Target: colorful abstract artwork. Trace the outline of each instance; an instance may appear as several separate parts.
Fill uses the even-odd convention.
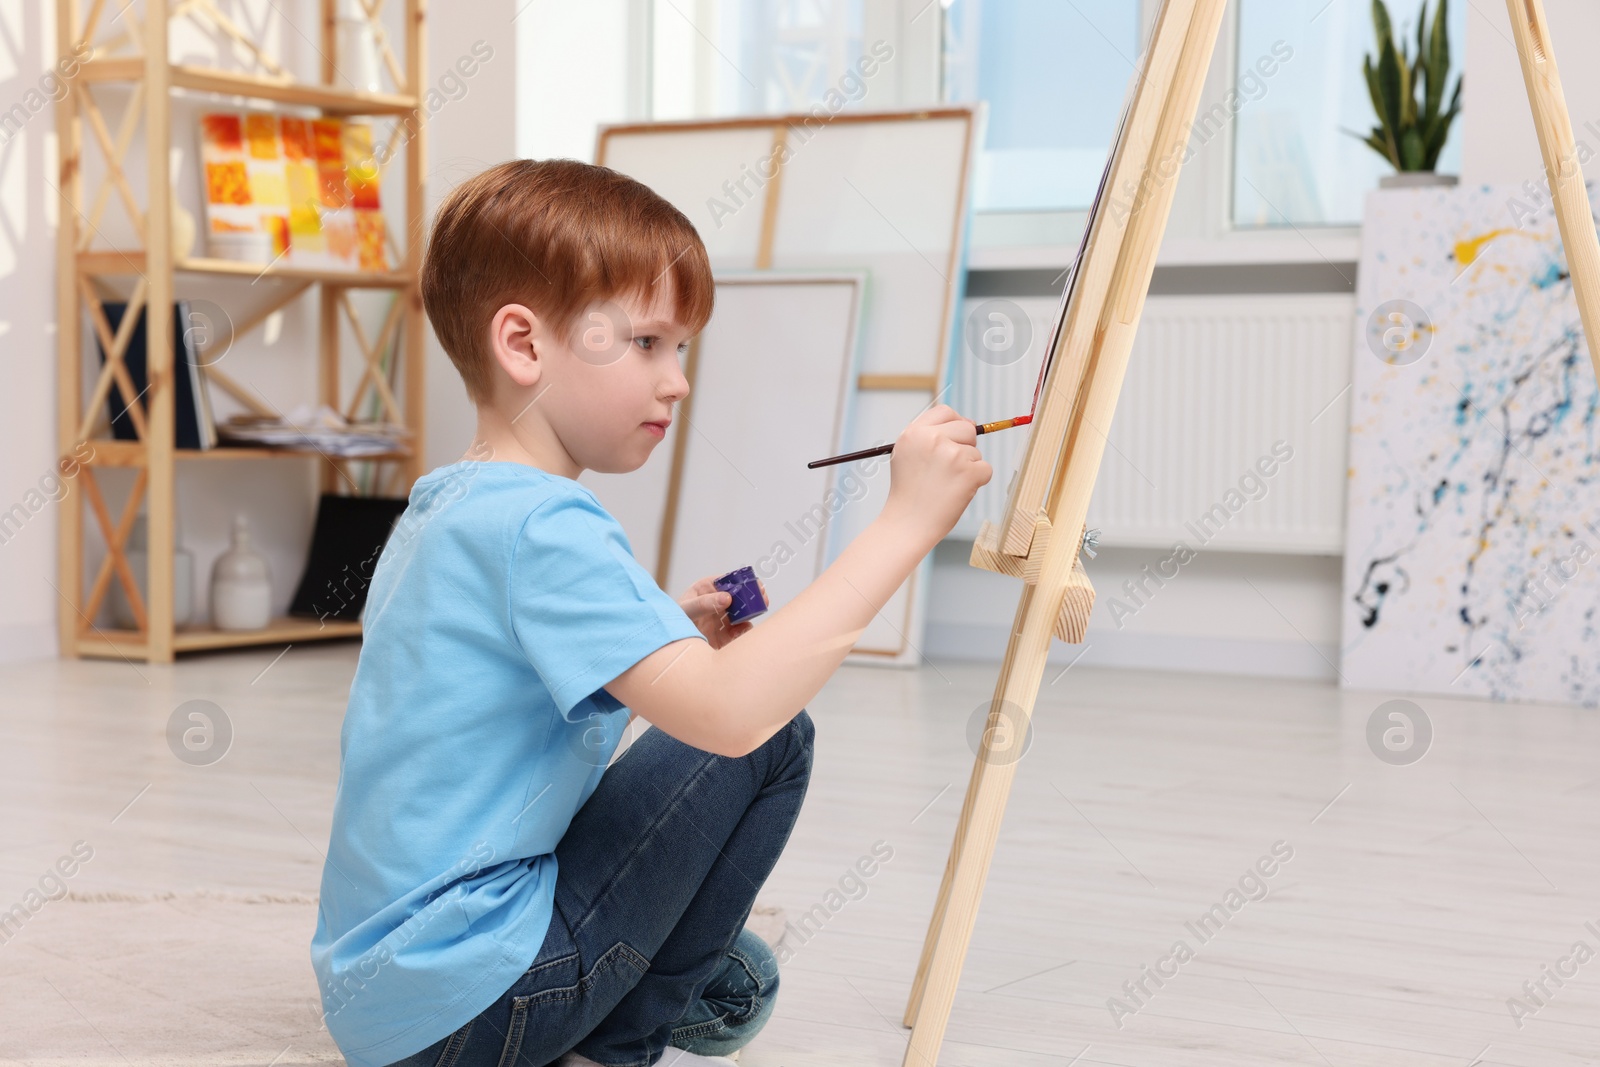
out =
[[[1597,389],[1553,210],[1529,187],[1385,190],[1370,196],[1366,210],[1352,389],[1341,674],[1349,686],[1500,699],[1600,704],[1600,473],[1600,444],[1594,431]]]
[[[1348,686],[1593,706],[1600,702],[1600,446],[1596,430],[1597,387],[1553,210],[1530,186],[1392,190],[1371,194],[1365,217],[1353,372],[1341,672]]]
[[[201,156],[208,230],[213,233],[264,232],[270,237],[270,257],[294,267],[380,271],[388,269],[372,129],[369,125],[335,118],[305,119],[264,112],[219,112],[200,115]]]

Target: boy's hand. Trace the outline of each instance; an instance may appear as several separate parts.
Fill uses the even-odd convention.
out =
[[[754,622],[748,621],[735,625],[729,625],[725,612],[731,603],[731,595],[716,588],[714,584],[715,576],[709,576],[696,581],[678,601],[685,613],[707,639],[713,649],[721,648],[753,628]],[[764,598],[768,598],[764,584],[757,578],[758,584]]]
[[[948,534],[980,488],[992,478],[992,469],[976,447],[976,425],[945,404],[937,404],[920,413],[900,434],[891,453],[891,484],[883,513],[897,519],[907,528],[922,534],[924,543],[930,547]]]

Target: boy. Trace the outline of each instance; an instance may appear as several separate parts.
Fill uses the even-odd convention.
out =
[[[895,442],[888,499],[880,516],[801,594],[762,622],[729,628],[722,614],[730,599],[703,578],[675,603],[635,561],[621,528],[577,478],[582,471],[631,472],[646,462],[688,389],[678,357],[712,314],[713,284],[706,252],[687,218],[644,186],[611,170],[565,160],[511,160],[462,183],[438,209],[420,281],[427,315],[478,409],[477,434],[464,459],[420,477],[372,575],[361,650],[341,734],[341,770],[312,951],[329,1030],[352,1065],[634,1067],[722,1063],[766,1022],[778,983],[774,956],[743,923],[790,834],[808,784],[814,726],[805,710],[875,613],[945,534],[992,472],[975,447],[975,426],[941,404],[922,413]],[[606,767],[633,714],[655,725]]]

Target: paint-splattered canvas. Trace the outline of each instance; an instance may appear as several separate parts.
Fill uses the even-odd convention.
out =
[[[1377,191],[1369,198],[1364,226],[1353,378],[1341,673],[1347,686],[1591,705],[1600,704],[1600,481],[1600,443],[1596,439],[1596,385],[1553,210],[1527,188],[1487,187]]]

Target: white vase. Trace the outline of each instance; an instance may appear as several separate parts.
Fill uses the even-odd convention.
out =
[[[174,625],[179,628],[189,623],[193,615],[194,555],[180,544],[174,547],[174,588],[173,593]],[[140,514],[135,519],[124,545],[124,553],[143,602],[148,610],[148,540],[146,515]],[[114,577],[110,587],[110,606],[115,626],[124,629],[137,629],[131,606],[119,578]]]
[[[338,72],[354,89],[375,93],[381,91],[380,58],[376,28],[353,0],[341,0],[340,10],[337,16],[337,42]]]
[[[271,593],[270,572],[266,558],[251,547],[247,519],[242,513],[235,516],[231,548],[219,556],[213,565],[210,591],[212,624],[218,630],[257,630],[267,627],[271,618]]]
[[[184,260],[191,256],[196,242],[197,226],[194,215],[181,205],[174,196],[170,209],[171,213],[172,253],[175,260]]]

